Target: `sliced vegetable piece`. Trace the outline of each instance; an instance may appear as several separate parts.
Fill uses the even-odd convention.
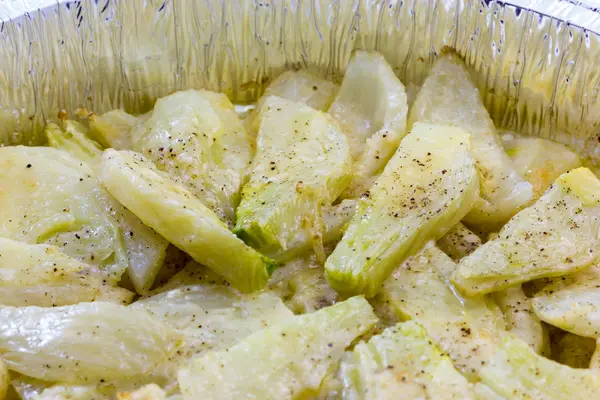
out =
[[[143,154],[156,164],[159,169],[166,172],[177,182],[185,186],[225,222],[232,227],[235,217],[235,208],[239,202],[240,189],[245,180],[246,171],[253,158],[252,141],[235,112],[232,104],[224,94],[201,90],[187,90],[177,92],[158,100],[150,118],[132,130],[132,149]]]
[[[541,297],[550,295],[562,289],[572,285],[581,286],[589,286],[600,285],[600,265],[596,264],[590,267],[574,273],[557,277],[543,278],[530,282],[534,289],[531,297]]]
[[[598,248],[600,244],[600,181],[586,168],[578,168],[560,176],[549,190],[533,205],[519,212],[502,228],[497,238],[489,241],[460,261],[459,266],[452,278],[458,287],[469,295],[482,294],[500,290],[516,284],[543,277],[564,275],[587,268],[595,262],[599,255]]]
[[[538,317],[545,322],[558,327],[569,332],[582,336],[596,338],[600,338],[600,290],[598,285],[598,281],[576,283],[572,284],[551,293],[551,294],[538,296],[532,299],[532,307]]]
[[[375,298],[375,302],[386,305],[400,320],[413,320],[422,325],[440,348],[454,361],[454,365],[471,380],[477,380],[477,373],[494,351],[504,329],[505,323],[502,313],[491,300],[483,297],[468,298],[460,296],[457,290],[444,277],[454,269],[455,265],[449,257],[430,242],[416,255],[405,261],[384,284],[380,294]]]
[[[103,196],[106,210],[117,219],[122,232],[129,262],[128,275],[136,291],[141,294],[147,293],[153,285],[156,276],[165,258],[168,242],[153,230],[145,225],[134,215],[109,196]],[[85,162],[88,166],[96,171],[100,163],[103,149],[87,136],[87,129],[80,124],[72,121],[63,121],[63,129],[51,124],[47,126],[46,131],[51,146],[65,151],[81,161]]]
[[[533,349],[524,342],[508,334],[503,340],[498,349],[481,371],[480,375],[483,383],[491,387],[494,391],[508,399],[546,399],[551,400],[589,399],[600,398],[600,375],[594,370],[574,369],[547,359],[535,353]]]
[[[327,280],[335,290],[343,294],[362,293],[369,297],[374,296],[395,267],[420,249],[425,242],[432,239],[437,240],[449,231],[469,211],[476,200],[479,186],[474,162],[469,153],[469,135],[459,128],[427,124],[416,124],[411,132],[402,142],[398,150],[372,188],[359,202],[358,210],[340,242],[325,263]]]
[[[91,116],[90,121],[90,135],[103,145],[106,148],[113,148],[119,150],[124,150],[131,149],[131,132],[135,126],[144,122],[150,115],[146,115],[138,117],[127,113],[122,110],[113,110],[104,114]]]
[[[518,135],[511,132],[506,132],[501,135],[502,143],[506,152],[510,157],[515,168],[521,176],[532,184],[533,188],[534,198],[539,198],[561,174],[582,166],[581,160],[577,154],[561,144],[545,139]]]
[[[18,146],[0,148],[0,222],[0,236],[32,244],[47,244],[57,246],[61,252],[96,267],[104,273],[109,284],[118,282],[129,263],[118,221],[111,215],[106,207],[111,201],[110,197],[97,181],[92,170],[84,163],[75,159],[65,152],[45,147],[29,147]]]
[[[477,400],[506,400],[506,398],[497,393],[492,389],[488,386],[478,381],[474,386],[475,396]]]
[[[117,216],[121,227],[129,261],[128,276],[138,294],[147,294],[152,287],[167,255],[167,248],[170,243],[153,229],[147,226],[135,215],[130,211],[119,204],[115,202],[118,206],[112,208],[119,213]]]
[[[139,154],[133,152],[108,149],[103,155],[101,181],[112,195],[146,224],[175,245],[186,252],[198,262],[211,268],[240,290],[250,292],[264,288],[275,266],[275,262],[265,257],[245,244],[231,232],[223,222],[186,188],[172,181],[164,174],[157,171],[149,161]]]
[[[463,63],[457,56],[450,54],[438,58],[429,73],[411,109],[408,126],[410,129],[417,121],[459,126],[471,134],[473,156],[477,162],[481,188],[479,201],[466,217],[467,222],[483,230],[492,231],[496,230],[512,216],[532,200],[532,185],[521,177],[513,165],[509,156],[505,153],[492,121],[482,102],[479,92],[471,80]]]
[[[179,373],[179,383],[184,399],[232,399],[252,396],[262,399],[292,399],[316,393],[325,375],[342,356],[345,348],[358,336],[369,330],[377,320],[368,302],[363,297],[355,297],[313,313],[293,317],[280,324],[255,333],[236,345],[225,351],[211,352],[195,359],[187,366],[182,368]]]
[[[452,399],[475,399],[472,388],[465,377],[455,369],[449,357],[433,344],[424,328],[414,322],[410,321],[385,329],[382,334],[372,337],[368,343],[362,342],[355,347],[350,356],[342,361],[341,372],[344,383],[342,398],[347,400],[370,399],[392,399],[402,393],[403,398]],[[408,393],[415,393],[414,397],[404,395]]]
[[[459,222],[446,233],[437,243],[438,247],[451,257],[454,261],[458,261],[471,253],[482,244],[481,238],[471,231],[463,224]]]
[[[548,339],[542,326],[541,322],[532,309],[530,300],[525,294],[520,286],[514,286],[493,294],[494,299],[502,311],[506,322],[506,330],[514,334],[514,335],[528,344],[539,354],[543,348]]]
[[[346,199],[335,205],[325,206],[321,208],[324,228],[323,231],[322,241],[324,245],[330,245],[334,244],[340,240],[346,228],[357,210],[358,201],[354,199]],[[284,262],[305,254],[314,250],[314,240],[310,237],[310,232],[301,231],[296,234],[294,241],[291,245],[292,247],[285,251],[272,254],[268,252],[265,254],[280,262]]]
[[[248,243],[270,254],[296,247],[294,243],[303,241],[307,235],[314,242],[321,243],[324,229],[321,207],[330,205],[339,195],[349,182],[352,161],[347,140],[335,121],[327,115],[303,104],[276,97],[265,98],[262,121],[257,139],[257,152],[249,182],[243,188],[241,202],[237,210],[237,220],[234,232]]]
[[[168,325],[143,310],[102,302],[94,302],[53,308],[31,307],[0,307],[0,355],[10,369],[31,377],[45,380],[69,383],[97,383],[103,380],[131,379],[144,377],[174,353],[180,345],[181,336]]]
[[[563,332],[563,335],[552,349],[552,359],[562,364],[567,365],[573,368],[586,368],[590,367],[590,362],[596,348],[596,340],[591,338],[584,337],[567,332]]]
[[[162,369],[165,376],[175,381],[178,368],[193,357],[211,350],[221,350],[232,346],[251,334],[289,319],[294,315],[283,303],[279,297],[269,293],[243,295],[226,286],[211,284],[180,287],[136,302],[130,307],[143,309],[172,326],[184,336],[184,344]]]
[[[93,168],[101,155],[103,150],[101,146],[87,136],[88,129],[80,123],[70,120],[66,120],[61,123],[62,127],[52,123],[47,125],[45,129],[45,133],[47,137],[49,145],[54,148],[65,151],[74,157],[86,163]]]
[[[347,134],[355,164],[351,185],[344,191],[343,197],[359,197],[370,188],[396,150],[401,140],[407,134],[406,125],[408,109],[406,92],[404,87],[389,64],[381,54],[376,52],[356,51],[353,56],[346,70],[342,85],[328,112],[341,122],[343,130]]]
[[[339,87],[331,81],[320,78],[307,71],[287,71],[283,73],[277,78],[266,88],[265,92],[258,102],[255,108],[245,122],[249,132],[255,135],[259,129],[265,99],[271,96],[277,96],[295,102],[300,102],[320,111],[326,111],[333,101]]]
[[[83,263],[60,252],[56,246],[42,245],[33,245],[8,239],[0,238],[0,304],[12,306],[54,306],[67,305],[101,300],[124,304],[128,304],[133,300],[134,293],[119,287],[108,285],[104,277],[88,265]]]

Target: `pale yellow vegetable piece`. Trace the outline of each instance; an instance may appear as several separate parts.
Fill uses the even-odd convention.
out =
[[[90,266],[60,252],[56,246],[42,245],[33,245],[8,239],[0,238],[0,304],[11,306],[43,306],[48,307],[74,304],[99,300],[125,304],[131,303],[134,293],[119,287],[108,285],[102,275]]]
[[[451,257],[454,261],[458,261],[471,253],[482,244],[481,238],[471,231],[463,224],[459,222],[446,233],[442,238],[438,240],[437,244],[439,248]]]
[[[321,208],[332,204],[349,182],[352,166],[352,160],[347,139],[333,118],[304,104],[273,96],[265,99],[259,134],[257,138],[257,152],[249,182],[243,187],[241,203],[236,211],[237,219],[234,232],[248,243],[264,252],[271,254],[297,247],[297,243],[306,242],[306,236],[318,246],[321,242],[324,230]]]
[[[534,290],[530,297],[541,297],[550,295],[568,286],[575,285],[584,285],[592,286],[598,284],[600,285],[600,265],[596,264],[590,267],[574,273],[552,278],[544,278],[531,282]]]
[[[529,344],[539,355],[548,339],[540,320],[532,309],[530,300],[525,294],[520,286],[514,286],[492,294],[494,299],[502,311],[506,322],[506,329],[520,339]]]
[[[129,261],[128,276],[138,294],[147,294],[153,285],[166,257],[169,242],[154,230],[146,225],[133,213],[123,207],[114,207],[115,210],[121,211],[117,217],[119,220],[123,235]]]
[[[177,182],[185,186],[225,222],[232,227],[235,216],[235,208],[239,201],[240,189],[245,180],[246,171],[253,158],[252,140],[236,114],[231,103],[224,94],[201,90],[188,90],[177,92],[158,100],[150,118],[132,131],[131,146],[133,150],[140,152],[156,164],[159,169],[166,172]]]
[[[137,125],[143,123],[151,115],[147,115],[138,117],[127,113],[121,110],[113,110],[101,115],[94,115],[90,117],[90,135],[99,142],[106,148],[113,148],[119,150],[124,150],[131,149],[131,132]]]
[[[31,307],[0,307],[0,356],[11,370],[39,379],[69,383],[97,383],[110,380],[143,378],[173,355],[181,343],[181,335],[168,325],[145,311],[104,302],[94,302],[53,308]]]
[[[512,133],[505,132],[501,136],[502,142],[507,154],[509,155],[517,172],[525,179],[532,184],[533,188],[534,197],[539,198],[550,186],[559,175],[573,169],[580,167],[582,164],[578,155],[563,145],[546,139],[522,136]]]
[[[481,370],[480,374],[482,382],[490,387],[496,392],[508,400],[552,400],[593,399],[600,398],[600,374],[593,370],[585,369],[574,369],[547,359],[535,353],[533,349],[524,342],[507,334],[495,353]]]
[[[538,278],[564,275],[587,268],[595,262],[599,254],[600,238],[600,182],[587,168],[578,168],[560,176],[549,190],[534,204],[515,215],[502,229],[496,239],[490,240],[461,261],[452,278],[459,288],[469,295],[482,294],[501,290],[507,287]]]
[[[367,195],[360,199],[357,211],[343,237],[325,264],[327,280],[335,290],[345,294],[362,293],[369,297],[374,296],[395,267],[420,249],[426,241],[439,239],[458,223],[471,208],[477,198],[479,186],[474,161],[469,154],[469,134],[459,128],[428,124],[416,124],[410,134],[404,138],[396,153]]]
[[[415,322],[410,321],[385,329],[382,334],[373,337],[367,342],[360,342],[348,356],[343,359],[340,369],[340,373],[344,386],[341,398],[345,400],[409,398],[438,399],[474,399],[473,390],[465,377],[455,369],[449,357],[433,344],[425,329]],[[413,393],[414,397],[406,396]]]
[[[497,393],[492,389],[488,386],[480,382],[474,384],[475,398],[478,400],[506,400],[506,398]]]
[[[129,263],[128,272],[129,277],[136,291],[142,294],[147,293],[153,284],[156,276],[165,258],[168,242],[153,230],[145,225],[134,215],[109,196],[103,196],[105,199],[107,212],[116,218],[121,229]],[[51,146],[69,153],[79,160],[84,162],[97,173],[103,151],[100,145],[89,138],[87,128],[75,121],[62,121],[62,128],[52,123],[45,128]]]
[[[110,206],[114,201],[99,184],[92,170],[84,163],[75,159],[65,152],[46,147],[28,147],[18,146],[0,148],[0,222],[0,236],[32,244],[47,244],[56,246],[64,253],[98,268],[110,283],[117,283],[129,264],[127,254],[118,220],[110,212]]]
[[[452,125],[463,128],[471,134],[473,156],[477,162],[481,188],[479,201],[466,217],[466,221],[488,231],[496,230],[518,211],[530,202],[533,194],[531,184],[519,175],[508,155],[505,153],[492,121],[482,102],[479,92],[471,80],[468,72],[460,59],[454,55],[445,55],[437,59],[417,96],[410,113],[408,127],[412,127],[417,122],[427,122]]]
[[[323,227],[322,241],[325,246],[337,243],[341,238],[344,232],[355,213],[358,206],[358,200],[354,199],[345,199],[338,204],[327,206],[321,208]],[[286,251],[273,254],[267,253],[267,255],[280,262],[288,261],[296,257],[301,256],[314,249],[314,242],[309,233],[302,231],[297,233],[294,240],[293,247]]]
[[[183,367],[179,373],[179,383],[184,399],[229,399],[253,397],[266,400],[271,399],[283,400],[306,397],[317,392],[324,377],[343,355],[345,349],[358,336],[369,330],[377,320],[368,302],[363,297],[354,297],[345,301],[309,314],[293,317],[282,323],[255,333],[236,345],[224,351],[212,352],[194,359],[187,367]]]
[[[410,258],[397,268],[389,279],[385,282],[379,295],[375,298],[375,302],[385,305],[401,320],[413,320],[422,325],[440,348],[454,361],[454,365],[470,379],[476,380],[478,371],[494,351],[505,325],[502,313],[492,301],[483,297],[473,298],[461,297],[458,292],[445,278],[457,265],[431,241],[416,255]]]
[[[596,340],[591,338],[584,337],[568,332],[564,332],[552,350],[552,359],[562,364],[567,365],[573,368],[586,368],[590,367],[590,362],[595,351],[596,347]]]
[[[4,400],[6,397],[9,388],[11,383],[10,382],[10,377],[8,369],[0,357],[0,400]]]
[[[328,112],[339,120],[349,140],[350,146],[355,162],[352,181],[343,196],[348,197],[358,197],[368,190],[393,155],[401,140],[406,134],[406,122],[408,110],[407,98],[404,86],[396,76],[392,68],[379,52],[355,51],[348,66],[340,89]]]
[[[167,400],[166,394],[158,385],[154,384],[149,384],[140,388],[131,392],[121,392],[117,393],[117,399],[120,400]]]
[[[101,181],[112,195],[147,225],[202,264],[208,266],[240,290],[250,292],[264,288],[270,275],[275,266],[275,262],[263,256],[236,237],[221,220],[185,187],[172,181],[163,173],[157,171],[149,161],[135,152],[107,149],[103,155]]]
[[[547,323],[581,336],[596,338],[600,338],[600,290],[598,280],[590,281],[577,282],[554,291],[546,295],[541,295],[532,299],[532,305],[533,309],[539,318]]]
[[[255,135],[258,132],[261,120],[261,114],[266,99],[270,96],[277,96],[295,102],[300,102],[320,111],[326,111],[334,100],[335,95],[339,89],[337,85],[330,81],[318,77],[306,71],[301,70],[299,71],[287,71],[278,76],[266,89],[264,94],[259,100],[255,108],[251,113],[245,122],[249,132]]]
[[[86,163],[92,168],[98,162],[103,150],[99,144],[86,136],[88,129],[77,121],[67,120],[61,123],[62,127],[52,123],[47,125],[45,129],[45,133],[47,137],[49,146],[62,150],[70,154],[74,157]]]
[[[207,284],[182,286],[136,302],[130,306],[134,309],[143,309],[171,326],[184,336],[184,343],[161,369],[169,381],[175,381],[178,368],[194,357],[212,350],[222,350],[234,345],[253,333],[282,322],[293,317],[293,313],[285,306],[280,298],[273,294],[266,292],[255,294],[241,294],[228,286],[205,283]]]

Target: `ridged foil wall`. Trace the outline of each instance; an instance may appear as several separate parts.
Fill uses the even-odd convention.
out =
[[[42,142],[41,128],[63,108],[71,111],[83,107],[99,113],[121,107],[131,112],[146,112],[158,97],[183,88],[206,88],[226,92],[235,102],[253,101],[274,76],[289,68],[306,68],[331,79],[340,80],[352,52],[356,48],[375,49],[383,53],[392,64],[400,78],[414,89],[422,82],[435,57],[446,48],[452,48],[465,58],[496,123],[502,127],[564,142],[600,163],[600,41],[600,20],[595,7],[572,1],[514,0],[510,2],[455,0],[86,0],[69,2],[6,0],[0,4],[0,141],[6,144],[19,143],[34,144]]]

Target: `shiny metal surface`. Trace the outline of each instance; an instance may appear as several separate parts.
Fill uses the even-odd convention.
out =
[[[101,113],[120,106],[131,112],[145,112],[158,97],[186,87],[202,87],[225,92],[235,101],[250,101],[258,96],[266,84],[286,68],[308,68],[334,80],[340,80],[353,48],[377,49],[385,55],[405,83],[420,84],[436,56],[446,48],[454,48],[466,61],[498,126],[564,142],[600,164],[600,41],[599,1],[514,0],[508,1],[429,0],[88,0],[70,2],[41,0],[0,0],[0,140],[4,143],[39,143],[42,139],[41,128],[63,108],[69,111],[82,107]]]

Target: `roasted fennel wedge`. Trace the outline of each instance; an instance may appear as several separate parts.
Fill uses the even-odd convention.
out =
[[[468,298],[460,296],[458,292],[446,278],[456,267],[455,263],[431,241],[416,255],[408,259],[396,269],[390,278],[385,282],[381,291],[374,301],[380,306],[387,308],[400,320],[413,320],[423,326],[434,341],[453,361],[455,366],[471,380],[477,380],[479,370],[493,353],[505,327],[504,317],[493,301],[483,297]]]
[[[544,330],[540,320],[533,310],[531,304],[530,300],[525,294],[520,285],[517,285],[498,292],[493,293],[493,298],[503,312],[506,323],[506,330],[514,335],[528,344],[539,354],[548,340],[547,335]]]
[[[383,282],[397,265],[401,264],[408,256],[418,251],[426,241],[439,239],[464,217],[477,199],[479,184],[474,162],[469,153],[469,134],[459,128],[429,124],[416,124],[410,134],[405,137],[400,146],[370,191],[361,198],[357,211],[338,245],[325,264],[327,278],[332,287],[340,293],[351,294],[362,293],[371,298],[378,292]]]
[[[0,236],[32,244],[45,244],[57,246],[61,252],[95,267],[104,274],[109,283],[117,283],[129,264],[121,230],[117,219],[111,214],[109,205],[114,202],[98,182],[92,170],[84,163],[59,150],[43,147],[17,147],[0,147],[0,222]]]
[[[56,246],[44,245],[33,245],[8,239],[0,238],[0,305],[17,306],[38,306],[47,307],[74,304],[99,300],[125,304],[131,303],[134,293],[119,287],[108,285],[103,275],[92,267],[60,252]]]
[[[181,344],[182,336],[167,324],[152,316],[147,311],[103,302],[94,302],[53,308],[31,307],[0,307],[0,356],[10,369],[28,376],[44,380],[71,383],[97,384],[106,381],[118,381],[144,378],[171,356]]]
[[[190,364],[180,369],[178,382],[185,400],[199,399],[228,399],[252,397],[263,399],[294,399],[315,394],[325,376],[342,356],[346,347],[357,337],[369,330],[377,320],[368,302],[363,297],[355,297],[309,314],[293,317],[279,324],[255,333],[227,350],[208,353],[192,360]]]
[[[438,58],[429,73],[411,109],[408,126],[409,128],[418,122],[426,122],[459,126],[471,134],[471,151],[476,161],[480,180],[480,198],[465,220],[483,230],[493,231],[497,229],[513,215],[532,200],[532,185],[521,177],[514,167],[509,156],[505,153],[492,121],[482,102],[479,92],[471,80],[467,71],[461,60],[450,54]]]
[[[565,275],[589,267],[597,259],[600,242],[600,182],[587,168],[578,168],[560,176],[546,193],[531,206],[519,212],[503,227],[496,239],[490,240],[461,261],[452,279],[461,290],[470,295],[482,294],[496,291],[537,278]]]
[[[532,307],[536,314],[542,321],[578,335],[593,338],[600,338],[600,284],[597,279],[596,281],[578,282],[571,284],[545,295],[537,296],[532,299]]]
[[[425,329],[413,321],[409,321],[387,328],[379,335],[373,337],[367,342],[362,342],[355,346],[354,350],[343,358],[339,374],[344,386],[341,398],[345,400],[391,399],[396,398],[451,400],[475,399],[472,388],[465,377],[455,369],[449,357],[433,344]]]
[[[153,285],[155,278],[165,259],[168,242],[152,229],[144,225],[137,217],[107,194],[104,198],[106,203],[105,207],[108,213],[114,216],[120,226],[123,239],[126,248],[129,265],[127,270],[129,279],[137,292],[145,295]],[[103,151],[100,145],[88,137],[89,131],[82,125],[73,121],[67,120],[58,125],[51,124],[46,127],[46,133],[49,143],[53,147],[66,152],[89,166],[97,174]]]
[[[497,350],[481,370],[480,375],[482,382],[487,385],[498,394],[508,400],[559,400],[582,399],[594,399],[600,397],[600,376],[597,371],[586,369],[575,369],[562,365],[538,355],[524,342],[508,334],[502,341]]]
[[[155,163],[159,169],[166,172],[177,182],[185,186],[225,222],[232,226],[236,207],[239,201],[239,193],[245,178],[246,170],[252,160],[253,148],[251,139],[235,112],[231,103],[224,94],[201,90],[188,90],[174,93],[158,100],[149,119],[133,129],[131,140],[132,149],[141,153]]]
[[[200,263],[212,269],[241,291],[250,292],[264,288],[270,275],[276,264],[247,245],[234,235],[221,220],[185,187],[173,181],[165,174],[155,169],[154,165],[139,153],[107,149],[103,155],[100,179],[109,192],[143,222]]]
[[[236,212],[237,218],[234,232],[248,243],[266,253],[275,254],[295,247],[307,237],[314,243],[317,250],[321,247],[324,228],[321,208],[329,206],[349,183],[352,161],[347,139],[335,121],[329,116],[304,104],[277,97],[268,97],[265,101],[262,110],[260,129],[257,138],[257,152],[249,182],[243,188],[241,202]]]
[[[356,51],[347,67],[341,87],[328,112],[339,121],[348,138],[353,157],[355,161],[351,183],[344,193],[343,197],[358,197],[368,190],[394,153],[400,142],[406,133],[406,123],[408,108],[405,88],[383,56],[376,52]]]
[[[64,120],[59,125],[55,124],[48,124],[45,129],[45,133],[48,140],[48,144],[52,147],[66,152],[70,154],[75,158],[86,163],[93,169],[99,160],[102,153],[103,149],[98,143],[86,136],[88,129],[78,122],[70,120]]]
[[[259,129],[263,107],[266,99],[271,96],[275,96],[295,102],[300,102],[320,111],[326,111],[333,101],[339,87],[330,81],[320,78],[306,71],[287,71],[278,76],[266,89],[264,94],[257,103],[255,108],[244,122],[249,132],[255,136]]]
[[[161,368],[162,374],[172,382],[176,380],[177,370],[191,358],[209,351],[229,348],[253,333],[282,322],[293,316],[292,312],[284,305],[280,298],[271,293],[241,294],[226,285],[204,284],[183,286],[138,301],[131,305],[131,309],[143,309],[166,323],[178,331],[184,337],[183,344],[173,356]]]
[[[113,110],[101,115],[91,115],[89,124],[90,126],[90,136],[106,148],[113,148],[117,150],[127,150],[131,149],[131,133],[134,128],[148,119],[151,115],[135,116],[127,113],[121,110]]]
[[[504,132],[501,137],[504,148],[506,152],[510,157],[516,170],[518,171],[520,175],[532,184],[533,188],[534,197],[539,198],[550,186],[559,175],[581,166],[582,164],[578,155],[563,145],[546,139],[531,137],[527,137],[508,132]]]

